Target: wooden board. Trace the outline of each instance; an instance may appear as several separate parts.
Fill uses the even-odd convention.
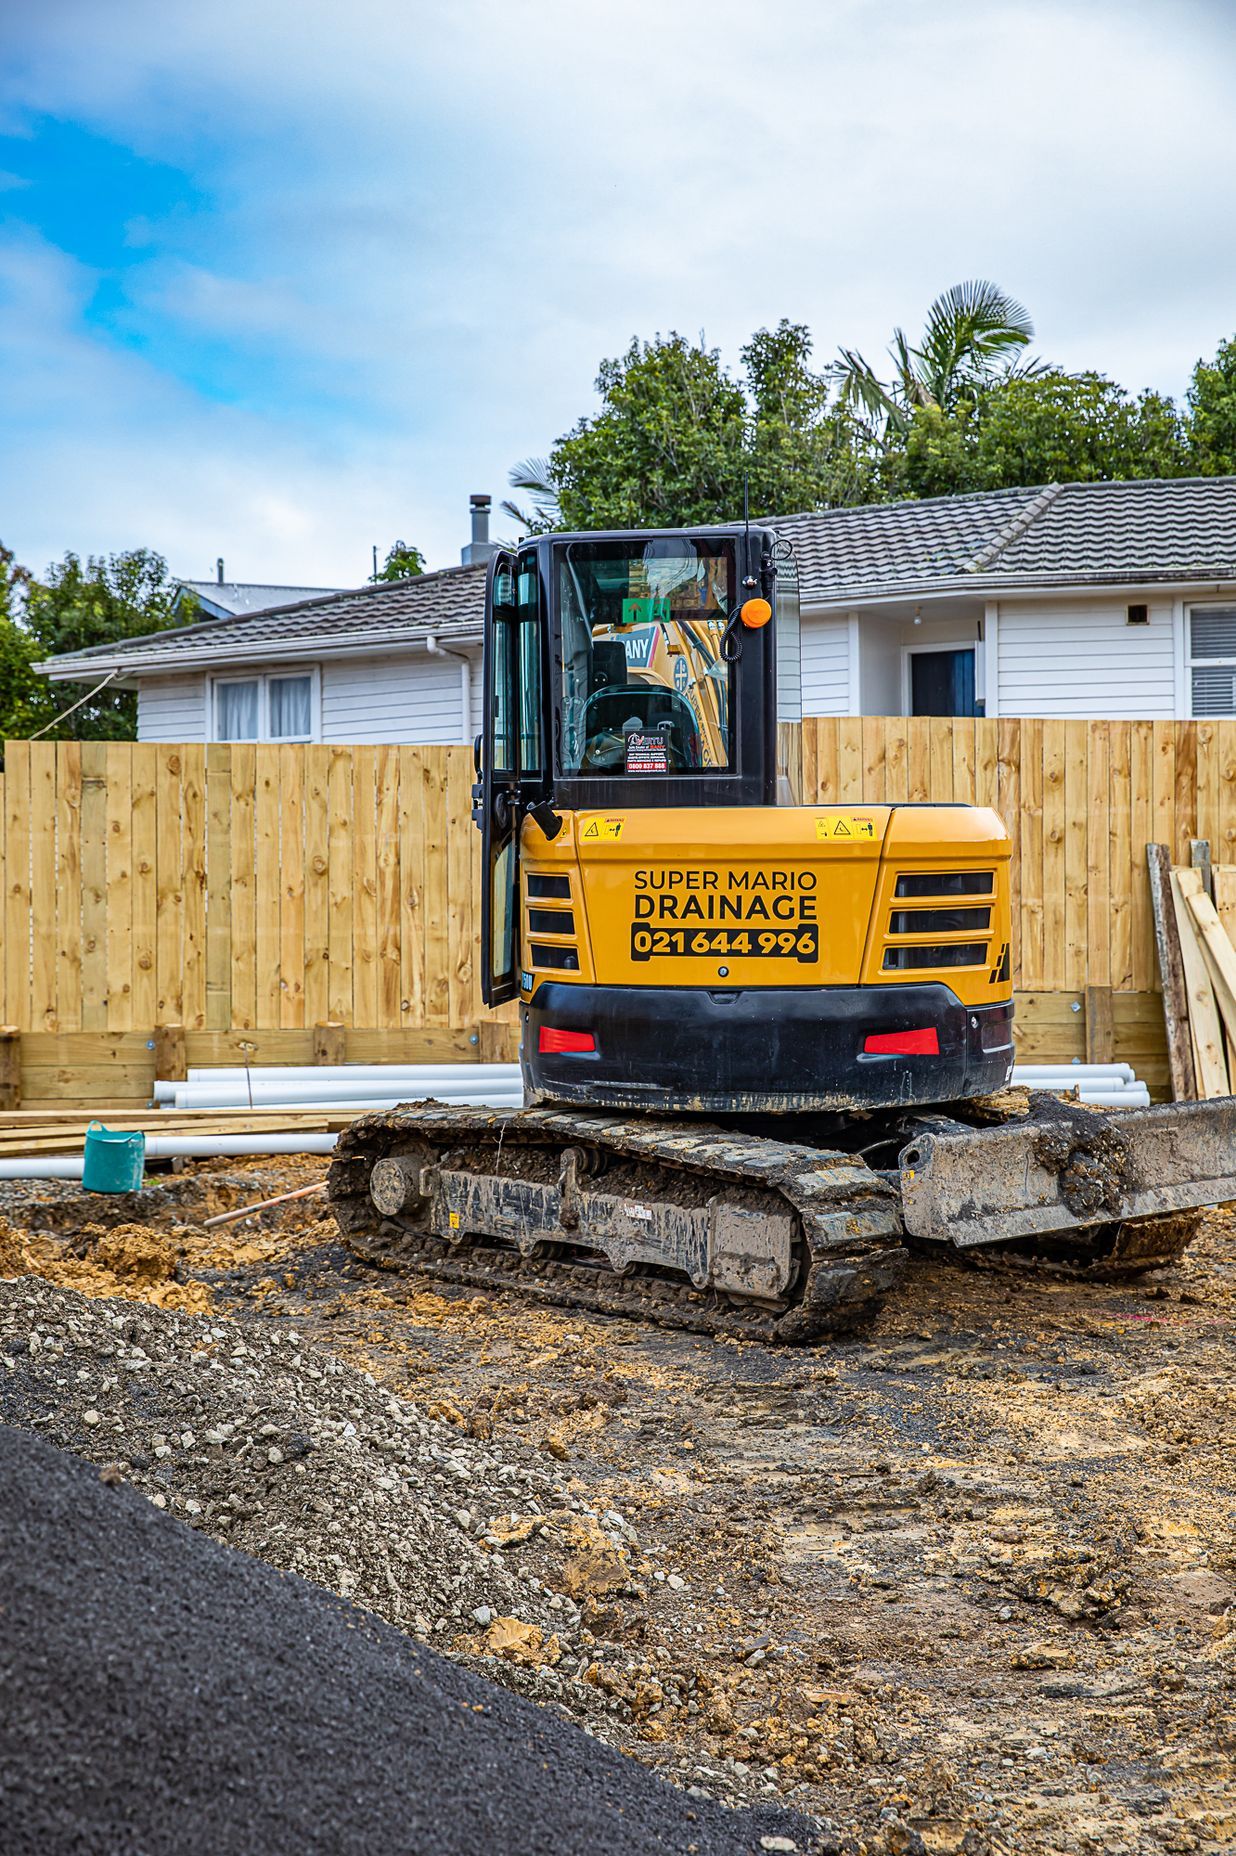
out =
[[[1180,943],[1175,919],[1169,850],[1163,843],[1150,843],[1146,848],[1149,883],[1163,998],[1163,1009],[1174,1100],[1196,1100],[1196,1088],[1188,1016],[1188,1005]]]
[[[279,756],[279,832],[280,910],[279,945],[280,985],[279,1024],[287,1029],[305,1025],[305,834],[304,755]]]
[[[110,1029],[123,1030],[133,1026],[133,956],[134,950],[132,844],[133,800],[131,785],[132,761],[126,754],[109,755],[106,795],[107,869],[107,1022]]]
[[[231,1021],[231,816],[231,747],[227,744],[211,744],[206,751],[206,915],[205,1026],[211,1029],[225,1028]]]
[[[1236,952],[1224,929],[1213,904],[1204,891],[1199,873],[1192,870],[1182,870],[1177,874],[1179,887],[1197,930],[1200,943],[1224,1023],[1229,1033],[1236,1036]]]
[[[1192,876],[1201,890],[1201,872],[1173,870],[1170,878],[1175,917],[1182,959],[1196,1092],[1200,1099],[1214,1099],[1228,1094],[1229,1089],[1223,1026],[1207,966],[1207,961],[1181,886]]]
[[[233,1025],[241,1029],[253,1029],[257,1023],[257,995],[256,786],[256,749],[249,744],[233,744],[230,753],[230,977]]]
[[[329,1018],[329,817],[328,809],[331,748],[320,743],[306,749],[305,765],[304,928],[304,1023],[314,1027]]]
[[[189,744],[182,751],[182,858],[183,930],[181,1022],[191,1029],[206,1027],[207,898],[207,815],[205,749],[202,744]]]
[[[156,936],[157,932],[157,870],[158,840],[156,810],[158,749],[155,743],[136,744],[131,751],[129,788],[131,801],[130,844],[132,896],[131,923],[131,1024],[138,1026],[152,1024],[158,1013]]]
[[[2,955],[6,971],[5,994],[7,1019],[21,1031],[33,1029],[31,1006],[32,919],[30,885],[30,744],[22,742],[6,743],[5,772],[5,885]]]

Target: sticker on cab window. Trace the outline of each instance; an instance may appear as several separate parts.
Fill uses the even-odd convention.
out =
[[[625,737],[625,770],[627,774],[647,774],[666,773],[668,769],[668,746],[666,736],[662,733],[633,733]]]

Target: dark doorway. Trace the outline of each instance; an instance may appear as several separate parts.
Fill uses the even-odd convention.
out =
[[[975,652],[973,647],[910,652],[910,714],[918,716],[976,715],[975,686]]]

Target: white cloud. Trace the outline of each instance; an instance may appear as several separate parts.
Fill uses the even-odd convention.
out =
[[[896,320],[913,329],[934,292],[963,276],[990,275],[1027,302],[1051,358],[1180,393],[1193,360],[1232,329],[1236,261],[1219,184],[1236,158],[1229,13],[1201,4],[947,0],[772,0],[756,13],[734,0],[463,0],[438,8],[364,0],[342,10],[321,0],[201,0],[192,8],[61,0],[17,20],[0,112],[26,108],[79,119],[153,157],[183,163],[214,204],[187,228],[136,227],[126,330],[164,369],[110,346],[80,322],[89,280],[19,246],[17,336],[28,352],[18,398],[0,417],[20,421],[24,466],[11,476],[0,524],[49,550],[148,538],[186,566],[223,551],[249,572],[331,578],[397,533],[419,541],[437,564],[456,557],[470,489],[501,491],[508,463],[547,444],[589,406],[596,363],[638,333],[703,330],[731,359],[752,329],[785,314],[812,325],[822,358],[844,339],[877,355]],[[176,348],[249,359],[263,386],[225,407],[173,379]]]

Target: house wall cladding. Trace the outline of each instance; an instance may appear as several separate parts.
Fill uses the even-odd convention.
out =
[[[206,680],[203,675],[190,673],[178,677],[141,680],[138,693],[138,741],[203,742],[207,737],[206,698]]]
[[[1105,717],[1112,719],[1170,719],[1176,712],[1174,612],[1172,603],[1161,599],[1148,605],[1148,624],[1129,625],[1127,603],[1091,600],[1055,604],[1000,601],[997,614],[998,711],[1002,716]]]
[[[849,648],[849,623],[845,618],[816,619],[805,614],[802,626],[801,647],[802,700],[804,713],[815,716],[843,716],[851,709]]]
[[[324,659],[319,664],[322,741],[364,744],[452,745],[464,741],[460,662],[453,656],[429,656],[424,650],[358,658]],[[209,733],[208,701],[209,681],[204,671],[171,678],[144,678],[139,686],[138,740],[164,743],[206,743]],[[468,740],[479,725],[480,689],[480,652],[472,656],[472,716],[468,731]],[[294,674],[307,668],[304,662],[289,661],[262,667],[272,674]],[[240,668],[219,674],[239,678],[257,673]]]

